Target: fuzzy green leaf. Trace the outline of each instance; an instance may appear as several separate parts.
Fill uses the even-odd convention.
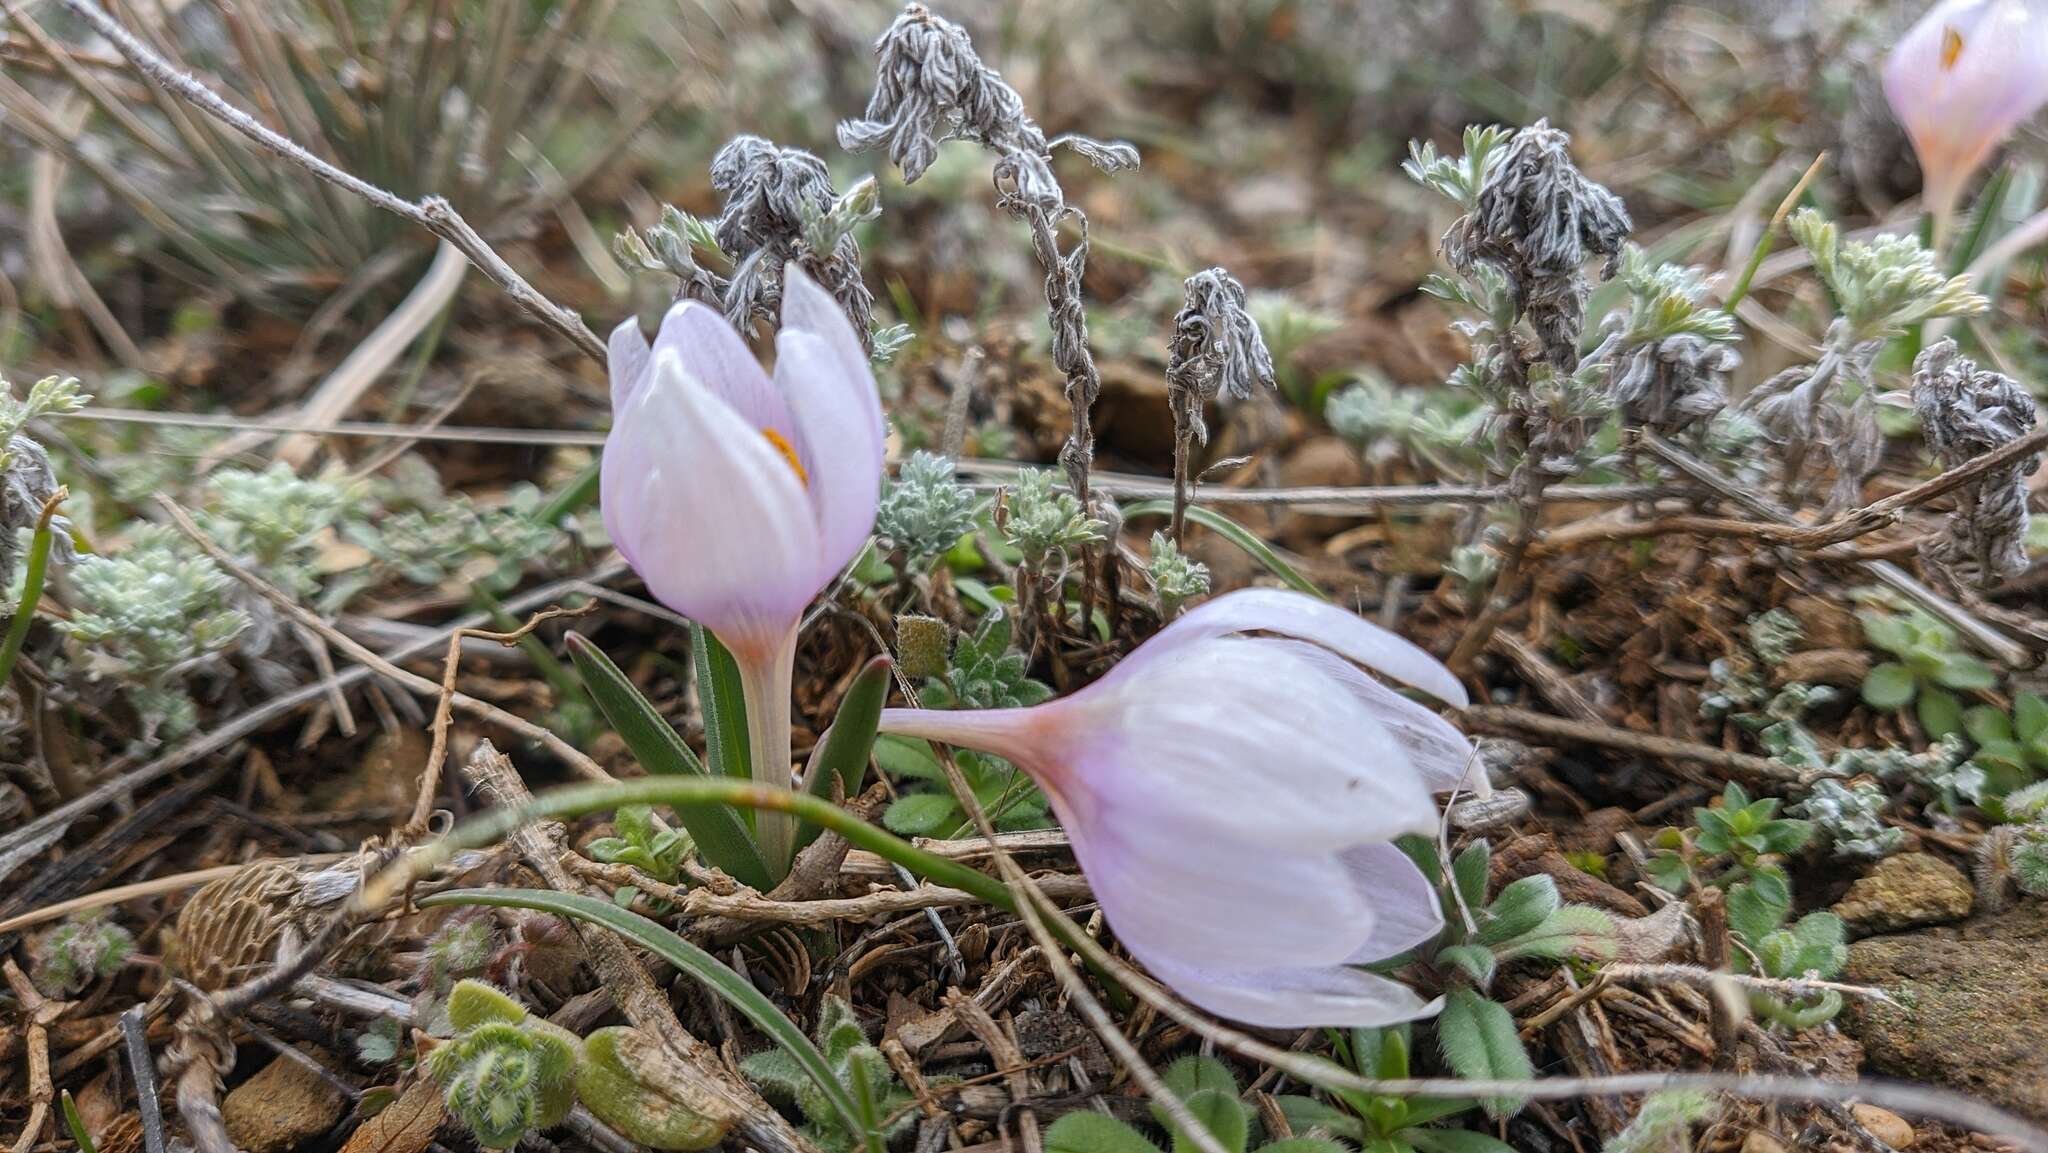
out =
[[[1514,1147],[1485,1134],[1469,1130],[1412,1128],[1402,1131],[1401,1137],[1422,1153],[1516,1153]]]
[[[1864,702],[1873,708],[1887,710],[1899,709],[1913,700],[1917,687],[1917,681],[1910,669],[1897,662],[1884,662],[1871,669],[1862,682],[1861,695]]]
[[[1478,939],[1482,944],[1495,945],[1533,930],[1559,908],[1560,902],[1555,880],[1547,874],[1534,874],[1514,881],[1503,887],[1499,894],[1487,908]]]
[[[860,1133],[862,1128],[856,1106],[816,1047],[759,989],[710,954],[656,922],[591,896],[542,890],[506,889],[469,889],[433,894],[418,901],[421,908],[443,905],[479,905],[533,909],[583,921],[607,928],[692,976],[744,1016],[803,1066],[849,1133]]]
[[[1438,1041],[1447,1062],[1459,1077],[1478,1080],[1522,1080],[1534,1078],[1534,1067],[1518,1035],[1513,1017],[1504,1006],[1471,989],[1450,989],[1437,1022]],[[1482,1102],[1489,1115],[1503,1118],[1520,1110],[1521,1098],[1498,1097]]]
[[[950,829],[960,814],[960,810],[954,798],[946,793],[914,793],[901,797],[889,805],[883,816],[883,825],[893,832],[908,836],[936,836]]]
[[[1133,1127],[1109,1115],[1091,1110],[1082,1109],[1065,1114],[1053,1122],[1042,1134],[1046,1153],[1159,1153],[1158,1149]]]

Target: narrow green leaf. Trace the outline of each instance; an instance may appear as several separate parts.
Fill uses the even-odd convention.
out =
[[[7,684],[28,635],[43,592],[49,557],[53,546],[55,530],[50,512],[54,507],[54,500],[40,518],[32,537],[24,577],[23,592],[9,625],[4,641],[0,641],[0,685]]]
[[[86,1128],[70,1091],[65,1089],[60,1096],[61,1110],[68,1128],[81,1153],[96,1153],[96,1146]]]
[[[813,794],[830,801],[835,782],[842,796],[850,800],[860,792],[876,742],[879,716],[889,693],[893,663],[888,656],[877,656],[861,670],[841,702],[830,728],[826,731],[806,771],[805,787]],[[822,832],[815,824],[801,823],[798,828],[794,847],[800,851]]]
[[[587,895],[528,889],[462,889],[420,898],[419,906],[472,905],[533,909],[591,923],[609,929],[689,974],[748,1019],[803,1067],[850,1133],[865,1133],[858,1107],[812,1042],[754,985],[702,949],[649,919]]]
[[[1246,528],[1212,509],[1199,506],[1191,506],[1186,509],[1186,519],[1211,530],[1238,547],[1295,590],[1326,600],[1329,596],[1283,559],[1265,542]],[[1163,498],[1130,504],[1122,509],[1125,520],[1148,515],[1170,516],[1174,508],[1172,499]]]
[[[598,647],[580,634],[570,633],[566,640],[570,656],[598,708],[650,775],[704,777],[707,769],[654,707]],[[764,891],[773,886],[773,878],[741,812],[726,804],[674,806],[678,821],[688,830],[704,860],[745,884]]]
[[[693,623],[690,629],[693,669],[697,682],[706,733],[707,758],[712,772],[743,780],[751,780],[752,776],[745,697],[736,661],[720,641],[701,626]]]

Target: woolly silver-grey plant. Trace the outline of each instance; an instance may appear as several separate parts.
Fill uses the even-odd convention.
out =
[[[1086,216],[1068,204],[1051,166],[1051,149],[1066,146],[1110,174],[1138,166],[1139,152],[1128,143],[1099,141],[1071,134],[1049,139],[1025,111],[1020,94],[979,58],[965,30],[913,1],[876,41],[877,76],[865,117],[840,123],[839,143],[853,153],[882,148],[912,183],[930,167],[942,142],[965,138],[982,144],[998,156],[994,174],[999,207],[1029,225],[1034,254],[1043,270],[1054,363],[1064,377],[1072,427],[1060,455],[1072,492],[1084,512],[1095,507],[1088,483],[1093,454],[1092,408],[1100,391],[1100,376],[1089,348],[1082,284],[1089,247]],[[1096,555],[1093,549],[1085,551],[1084,616],[1095,598]],[[1078,237],[1063,249],[1057,229],[1068,218],[1078,223]]]
[[[707,222],[668,205],[660,223],[640,233],[629,229],[616,235],[614,248],[623,263],[652,271],[664,271],[679,278],[677,298],[695,299],[718,309],[739,329],[748,330],[757,322],[777,322],[784,265],[795,261],[830,292],[853,323],[867,350],[873,352],[873,296],[861,279],[861,252],[852,231],[880,212],[875,183],[867,178],[844,194],[836,193],[824,162],[803,149],[779,146],[760,136],[742,135],[726,143],[713,157],[710,182],[724,200],[720,216]],[[698,261],[700,250],[731,271],[725,276]]]
[[[1570,136],[1542,119],[1514,133],[1501,156],[1490,165],[1473,210],[1454,224],[1443,240],[1443,253],[1453,266],[1469,275],[1475,263],[1490,263],[1505,275],[1516,315],[1526,315],[1542,343],[1545,359],[1560,373],[1572,372],[1579,363],[1578,347],[1588,290],[1582,267],[1594,255],[1608,260],[1602,276],[1612,275],[1621,246],[1633,227],[1622,199],[1581,173],[1570,156]]]
[[[1175,503],[1171,534],[1177,543],[1181,536],[1191,481],[1191,449],[1195,443],[1207,444],[1208,434],[1203,405],[1220,395],[1248,401],[1258,386],[1276,390],[1274,363],[1257,323],[1247,309],[1247,295],[1242,284],[1221,267],[1201,271],[1185,279],[1183,307],[1176,315],[1166,371],[1169,403],[1175,426]]]
[[[873,297],[861,279],[861,250],[851,231],[860,216],[873,214],[870,206],[842,206],[824,162],[804,149],[779,146],[759,136],[742,135],[726,143],[713,158],[710,182],[724,199],[723,209],[712,230],[719,247],[736,262],[722,304],[728,318],[743,329],[756,319],[773,318],[779,310],[781,270],[785,262],[796,261],[837,299],[865,343],[871,338]]]
[[[2028,391],[2012,378],[1982,368],[1959,352],[1955,340],[1945,338],[1916,357],[1911,394],[1927,443],[1941,464],[1950,469],[2015,441],[2033,429],[2037,419],[2036,403]],[[1944,533],[1926,546],[1932,558],[1951,566],[1973,563],[1983,584],[2024,570],[2028,563],[2024,543],[2029,523],[2027,478],[2043,459],[2037,454],[1999,467],[1960,488],[1956,510],[1947,517]]]

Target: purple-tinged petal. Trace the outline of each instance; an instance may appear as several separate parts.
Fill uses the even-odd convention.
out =
[[[1290,646],[1295,655],[1322,668],[1330,678],[1355,696],[1389,732],[1407,753],[1412,766],[1436,793],[1461,789],[1477,797],[1492,796],[1492,786],[1469,738],[1432,710],[1397,693],[1333,652],[1306,642],[1264,638],[1257,643]]]
[[[1435,831],[1438,815],[1429,790],[1386,728],[1288,647],[1245,638],[1220,638],[1175,649],[1174,660],[1149,664],[1142,677],[1107,678],[1065,700],[1061,726],[1077,732],[1046,744],[1066,764],[1045,766],[1029,749],[1019,762],[1052,794],[1070,794],[1076,808],[1117,802],[1131,819],[1149,810],[1178,837],[1213,836],[1285,850],[1330,852],[1360,842]]]
[[[1097,813],[1096,820],[1078,818],[1070,805],[1053,801],[1081,867],[1120,940],[1135,951],[1203,965],[1263,967],[1285,963],[1336,963],[1353,954],[1374,931],[1373,905],[1353,885],[1348,868],[1333,854],[1272,852],[1212,830],[1184,828],[1169,816],[1122,809]]]
[[[1278,966],[1253,970],[1190,965],[1174,957],[1148,955],[1135,948],[1131,951],[1152,973],[1193,1004],[1209,1012],[1250,1025],[1269,1028],[1374,1027],[1435,1016],[1442,1000],[1425,1001],[1406,985],[1358,969],[1341,966]]]
[[[1882,71],[1886,98],[1910,137],[1921,162],[1929,207],[1939,215],[1950,213],[1963,185],[2010,133],[2048,102],[2048,11],[2036,0],[1942,0],[1909,29],[1890,53]]]
[[[782,293],[781,331],[805,333],[819,338],[840,366],[843,380],[865,380],[868,384],[868,396],[875,393],[870,360],[851,322],[834,298],[798,266],[792,263],[785,265]],[[864,407],[867,430],[878,445],[885,440],[885,429],[879,402]]]
[[[685,370],[756,430],[771,430],[794,448],[798,439],[795,423],[789,408],[739,333],[715,310],[697,301],[683,301],[669,309],[654,343],[654,355],[673,351]]]
[[[629,317],[613,329],[608,342],[608,370],[612,408],[615,414],[624,409],[645,382],[651,362],[651,350],[640,328],[637,318]]]
[[[815,511],[825,581],[852,560],[874,529],[886,449],[878,432],[879,400],[874,380],[863,362],[851,376],[821,336],[786,328],[779,336],[774,380],[791,410],[797,430],[799,459],[808,476],[807,494]]]
[[[757,644],[766,652],[784,639],[818,588],[818,541],[808,501],[791,464],[757,428],[690,376],[673,349],[657,350],[650,380],[616,419],[607,443],[601,498],[607,526],[658,600],[707,627],[733,648]]]
[[[1297,592],[1274,589],[1246,589],[1221,595],[1184,614],[1114,669],[1110,675],[1134,675],[1134,657],[1154,662],[1199,639],[1260,630],[1316,643],[1362,665],[1461,708],[1470,702],[1462,685],[1439,661],[1412,643],[1341,608]]]
[[[1376,916],[1370,933],[1345,960],[1349,964],[1366,964],[1391,958],[1438,937],[1444,926],[1441,903],[1433,885],[1408,856],[1392,844],[1379,843],[1356,846],[1339,854],[1355,885],[1371,902]]]

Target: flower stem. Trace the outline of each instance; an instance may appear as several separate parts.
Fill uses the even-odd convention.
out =
[[[791,788],[791,699],[797,634],[794,628],[766,654],[733,649],[745,697],[752,779],[758,784],[781,789]],[[776,880],[787,874],[793,855],[795,819],[785,812],[757,811],[755,833],[763,856]]]

